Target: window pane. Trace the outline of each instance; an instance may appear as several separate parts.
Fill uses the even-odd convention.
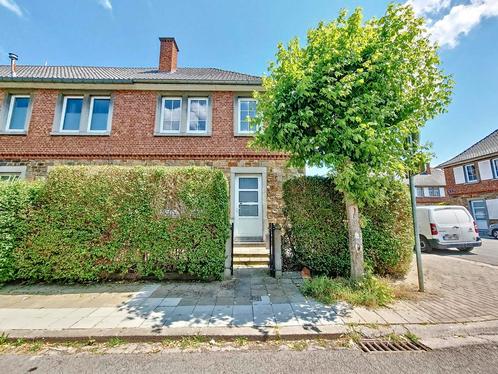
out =
[[[90,131],[106,131],[107,129],[108,115],[109,113],[110,99],[93,99],[93,109],[91,118]]]
[[[239,191],[239,202],[245,203],[246,202],[258,202],[258,191]]]
[[[20,178],[20,173],[0,173],[0,181],[9,182],[13,181],[21,179]]]
[[[244,132],[254,132],[257,130],[257,126],[253,123],[251,123],[251,119],[256,117],[256,109],[257,103],[253,100],[242,100],[241,98],[239,109],[240,113],[239,114],[239,127],[240,125],[239,131]]]
[[[440,192],[439,187],[429,187],[429,196],[434,197],[438,197],[440,196]]]
[[[162,131],[171,132],[178,132],[180,128],[181,114],[181,99],[165,99],[164,102]]]
[[[475,165],[468,165],[464,168],[466,169],[467,179],[469,181],[473,181],[477,180],[477,176],[476,172]]]
[[[82,98],[71,98],[66,100],[66,110],[64,114],[63,130],[79,130],[80,124],[81,113],[83,100]]]
[[[16,130],[24,130],[26,123],[27,112],[30,98],[13,97],[14,102],[13,103],[12,111],[9,125],[9,129]]]
[[[239,216],[258,216],[258,205],[241,205],[239,211]]]
[[[421,197],[425,196],[424,195],[424,189],[420,187],[417,187],[416,190],[416,196]]]
[[[189,118],[189,130],[194,131],[206,131],[207,127],[207,113],[208,99],[195,99],[190,101]]]
[[[258,189],[258,179],[256,178],[239,178],[239,188],[242,189]]]

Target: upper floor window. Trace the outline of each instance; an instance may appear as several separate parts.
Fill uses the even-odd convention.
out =
[[[439,197],[441,196],[440,192],[440,188],[438,187],[428,187],[428,192],[430,197]]]
[[[251,120],[257,116],[256,115],[257,102],[255,99],[245,98],[240,98],[238,101],[238,133],[245,134],[255,133],[257,130],[257,125]]]
[[[498,159],[493,159],[491,162],[492,170],[494,178],[497,179],[498,177]]]
[[[424,188],[422,187],[416,187],[416,196],[419,197],[424,197]]]
[[[89,125],[88,132],[106,132],[108,128],[109,117],[110,101],[110,97],[101,97],[95,96],[91,98],[89,116]]]
[[[80,126],[83,104],[83,97],[66,96],[64,99],[62,112],[61,123],[60,131],[76,131],[76,132],[80,130]]]
[[[160,132],[167,133],[179,133],[180,131],[182,110],[182,98],[173,98],[163,97],[162,99],[160,128]]]
[[[30,102],[30,97],[26,95],[12,95],[10,101],[9,109],[8,112],[6,130],[10,132],[26,132],[28,113],[28,109]]]
[[[54,126],[54,131],[55,135],[59,134],[84,135],[104,135],[109,134],[111,125],[112,109],[112,101],[110,96],[101,96],[85,94],[76,96],[63,96],[59,102],[59,110],[56,116]]]
[[[188,109],[187,132],[199,133],[203,133],[207,132],[208,110],[208,98],[188,98]]]
[[[466,182],[469,183],[475,182],[478,180],[476,168],[474,164],[468,164],[464,166],[465,178]]]

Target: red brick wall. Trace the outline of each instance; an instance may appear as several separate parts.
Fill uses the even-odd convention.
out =
[[[51,135],[59,91],[46,89],[33,92],[33,108],[27,135],[0,135],[0,157],[4,159],[21,158],[94,158],[98,157],[121,158],[187,159],[279,159],[286,158],[282,154],[257,151],[246,148],[249,137],[235,137],[233,126],[233,92],[212,92],[212,136],[154,136],[157,93],[149,91],[114,91],[112,127],[111,136]],[[0,108],[3,95],[0,89]]]
[[[448,196],[452,197],[464,195],[470,197],[478,196],[485,193],[498,192],[498,180],[494,179],[486,180],[482,181],[480,180],[476,183],[455,184],[455,180],[453,170],[454,166],[455,167],[459,165],[455,165],[445,168],[444,169],[446,184],[447,192]],[[476,169],[479,173],[477,162],[476,163]]]
[[[448,204],[448,197],[444,196],[445,197],[416,197],[416,203],[419,205],[431,205]]]

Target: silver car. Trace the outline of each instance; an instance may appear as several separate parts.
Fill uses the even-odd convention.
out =
[[[488,235],[489,235],[495,238],[496,239],[498,239],[498,224],[491,224],[489,227],[488,231]]]

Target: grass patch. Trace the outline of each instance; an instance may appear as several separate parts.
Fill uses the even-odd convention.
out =
[[[234,341],[235,345],[239,347],[242,347],[247,345],[248,343],[248,339],[245,337],[236,337]]]
[[[331,304],[340,301],[345,301],[352,305],[359,305],[373,308],[387,305],[393,301],[395,297],[394,290],[388,282],[382,279],[367,275],[360,281],[356,282],[343,278],[329,278],[325,276],[316,277],[305,281],[301,287],[301,291],[305,296],[309,296],[325,304]]]
[[[111,348],[119,346],[126,343],[124,340],[118,337],[114,337],[112,338],[111,338],[107,341],[106,345]]]
[[[418,336],[411,332],[406,332],[408,333],[404,334],[404,337],[410,341],[410,342],[414,343],[418,343],[420,340],[420,338]]]

